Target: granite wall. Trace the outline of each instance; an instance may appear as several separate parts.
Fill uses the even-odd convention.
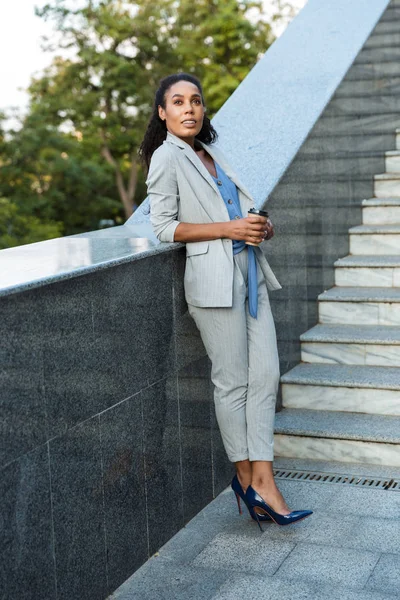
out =
[[[213,412],[208,362],[184,303],[181,271],[184,259],[182,250],[151,256],[135,262],[0,298],[2,443],[1,448],[0,508],[1,536],[1,600],[104,599],[190,519],[224,488],[233,470],[225,458]]]

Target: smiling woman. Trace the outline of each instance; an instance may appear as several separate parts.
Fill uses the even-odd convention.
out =
[[[150,203],[150,218],[155,234],[161,242],[186,242],[186,259],[184,286],[188,310],[198,328],[207,353],[211,361],[216,415],[227,455],[237,468],[232,484],[240,508],[240,499],[244,500],[251,516],[261,526],[260,521],[273,520],[281,526],[310,516],[311,511],[290,511],[274,481],[272,465],[275,405],[279,379],[279,365],[275,329],[267,291],[281,288],[258,244],[273,236],[273,224],[264,216],[246,216],[254,204],[254,200],[233,171],[215,142],[218,136],[207,116],[201,84],[197,78],[187,73],[178,73],[162,79],[154,101],[153,111],[139,152],[148,169],[147,184]]]

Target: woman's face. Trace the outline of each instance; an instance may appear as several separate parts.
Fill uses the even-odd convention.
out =
[[[167,91],[165,95],[165,100],[166,106],[165,111],[161,106],[157,106],[160,118],[166,121],[167,130],[188,143],[193,142],[194,138],[200,131],[202,127],[205,110],[199,89],[195,84],[187,81],[179,81],[171,86]]]

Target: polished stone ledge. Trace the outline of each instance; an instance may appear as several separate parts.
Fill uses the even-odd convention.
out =
[[[7,296],[11,294],[47,285],[59,281],[99,271],[111,267],[127,263],[167,251],[171,251],[181,246],[179,243],[169,244],[160,243],[148,229],[142,231],[143,227],[139,225],[133,226],[123,226],[105,230],[96,231],[74,236],[69,236],[20,246],[0,251],[0,296]]]

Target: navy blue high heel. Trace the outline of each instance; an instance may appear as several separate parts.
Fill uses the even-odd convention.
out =
[[[250,517],[257,522],[259,518],[261,522],[273,520],[266,514],[258,515],[258,519],[257,519],[255,515],[255,511],[251,508],[246,499],[245,494],[241,485],[238,479],[237,475],[235,475],[231,483],[232,490],[234,491],[236,496],[239,512],[240,516],[242,512],[240,501],[242,499],[249,511]]]
[[[314,513],[313,511],[307,510],[293,511],[287,515],[282,515],[274,511],[250,485],[247,489],[244,500],[249,507],[249,512],[251,508],[261,530],[263,532],[260,522],[260,514],[253,510],[256,506],[263,510],[265,515],[268,515],[277,525],[287,525],[302,520]]]

